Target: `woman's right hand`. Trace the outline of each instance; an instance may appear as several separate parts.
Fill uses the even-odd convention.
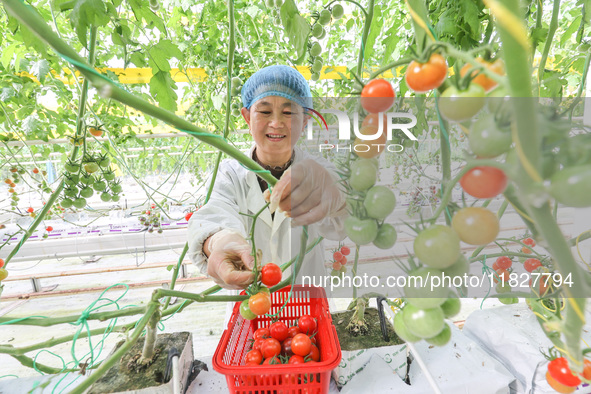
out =
[[[245,289],[254,279],[254,274],[251,272],[254,265],[254,258],[251,254],[251,247],[244,238],[238,233],[232,230],[225,229],[218,232],[211,236],[204,244],[204,252],[209,256],[207,270],[208,275],[213,279],[215,283],[226,289]]]

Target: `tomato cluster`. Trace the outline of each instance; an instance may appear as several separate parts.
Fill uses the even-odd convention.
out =
[[[377,247],[383,249],[390,249],[396,241],[397,234],[393,226],[383,221],[394,211],[396,200],[394,193],[386,186],[375,185],[378,177],[378,159],[358,159],[350,165],[349,185],[351,189],[351,193],[356,198],[348,200],[352,213],[345,221],[345,229],[348,236],[356,245],[364,245],[372,243]]]
[[[345,266],[347,262],[347,257],[351,251],[348,246],[343,245],[333,251],[332,269],[331,274],[333,276],[341,276],[345,274],[347,270]]]
[[[4,179],[4,183],[8,188],[8,192],[10,195],[11,203],[10,201],[11,210],[16,211],[19,203],[20,197],[18,196],[17,185],[23,181],[23,176],[28,173],[24,168],[20,168],[13,166],[9,169],[10,173],[9,176]],[[39,189],[46,193],[51,193],[52,191],[45,179],[39,179],[38,173],[40,173],[44,176],[48,175],[46,171],[41,171],[37,168],[33,168],[30,174],[32,181],[38,182],[37,185]],[[27,210],[27,213],[34,218],[36,214]]]
[[[311,363],[320,361],[320,351],[316,340],[317,326],[316,319],[309,315],[302,315],[294,326],[288,327],[284,322],[278,321],[273,323],[268,327],[259,328],[254,332],[250,350],[246,354],[244,362],[247,366],[275,364],[290,364]]]

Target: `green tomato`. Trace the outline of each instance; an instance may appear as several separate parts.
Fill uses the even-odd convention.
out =
[[[439,334],[443,329],[445,324],[443,311],[439,307],[426,309],[419,309],[412,305],[406,305],[404,309],[403,321],[411,334],[421,338],[431,338]]]
[[[254,319],[258,316],[252,312],[248,304],[248,299],[246,299],[241,302],[239,310],[242,317],[247,320],[252,320]]]
[[[274,4],[275,4],[276,7],[281,7],[283,5],[284,1],[282,0],[275,0]]]
[[[106,183],[103,181],[98,181],[93,184],[93,186],[94,190],[99,191],[104,191],[106,188]]]
[[[73,205],[73,201],[70,199],[68,198],[66,198],[61,201],[61,206],[64,208],[69,208]]]
[[[322,69],[323,65],[321,58],[319,58],[319,57],[315,59],[313,64],[311,68],[311,71],[314,73],[320,73]]]
[[[373,242],[375,246],[381,249],[390,249],[395,243],[397,239],[397,234],[395,229],[391,224],[385,223],[379,227],[377,237]]]
[[[414,251],[416,255],[422,262],[431,267],[443,269],[451,266],[457,261],[460,255],[460,240],[456,233],[449,227],[442,225],[434,225],[418,233],[414,241]]]
[[[396,313],[393,323],[394,329],[399,338],[400,338],[406,342],[417,342],[421,340],[421,338],[411,333],[406,326],[403,320],[404,308]]]
[[[95,178],[92,175],[88,174],[84,174],[80,177],[80,181],[82,184],[89,185],[93,184],[95,182]]]
[[[487,94],[487,106],[491,113],[502,119],[506,120],[510,120],[512,116],[512,101],[507,91],[502,87],[497,87],[492,91]]]
[[[107,202],[111,200],[111,195],[107,192],[103,192],[105,193],[101,193],[100,197],[103,202]]]
[[[447,88],[441,95],[439,102],[439,111],[442,117],[450,121],[457,121],[457,122],[469,119],[478,113],[485,103],[485,90],[479,85],[472,83],[466,91],[460,91],[454,86]]]
[[[77,187],[76,186],[72,186],[67,188],[64,190],[64,195],[67,197],[72,198],[76,198],[78,194],[79,191]]]
[[[440,307],[442,310],[446,319],[454,316],[458,314],[460,312],[461,306],[461,300],[454,295],[453,297],[447,299]]]
[[[394,194],[387,186],[374,186],[368,190],[363,203],[369,217],[377,219],[384,219],[393,212],[396,203],[396,199]]]
[[[512,137],[510,131],[501,129],[497,124],[495,120],[495,116],[491,114],[486,114],[474,122],[472,126],[468,137],[470,148],[475,155],[481,158],[492,158],[500,155],[506,152],[510,149],[512,142]]]
[[[87,204],[86,199],[82,197],[78,198],[76,198],[73,202],[74,207],[79,208],[79,209],[84,208]]]
[[[431,284],[435,285],[439,283],[433,282],[431,278],[436,277],[441,277],[441,271],[432,268],[422,267],[409,273],[407,279],[404,289],[405,298],[409,304],[422,309],[426,309],[438,307],[446,301],[450,292],[447,287],[440,286],[436,286],[431,289]]]
[[[314,81],[318,81],[320,78],[320,73],[312,73],[311,76],[311,80]]]
[[[106,171],[108,172],[103,173],[103,176],[106,181],[111,181],[115,179],[115,173],[111,171]]]
[[[330,23],[332,15],[330,11],[326,9],[323,9],[320,13],[318,20],[318,23],[324,26],[328,25]]]
[[[81,188],[80,195],[85,198],[89,198],[93,196],[94,192],[92,188],[90,187],[86,187],[82,189]]]
[[[238,109],[233,109],[232,112],[232,116],[237,117],[239,117],[241,115],[241,111]]]
[[[67,176],[64,181],[67,186],[74,186],[78,184],[79,180],[79,178],[77,174],[72,174],[68,176]]]
[[[322,47],[321,46],[318,42],[314,42],[311,47],[310,50],[310,55],[315,57],[320,55],[322,51]]]
[[[587,207],[591,206],[591,164],[565,168],[555,173],[550,179],[550,185],[548,191],[550,195],[560,203],[572,207]]]
[[[497,293],[500,294],[508,293],[511,292],[512,288],[507,282],[499,282],[496,286],[495,288]]]
[[[344,14],[344,10],[342,6],[343,5],[337,4],[332,7],[332,17],[336,20],[341,19]]]
[[[267,8],[271,8],[274,7],[274,1],[272,0],[266,0],[265,3],[267,7]]]
[[[444,324],[444,327],[440,333],[433,337],[429,338],[426,339],[426,342],[436,346],[443,346],[447,344],[451,338],[451,331],[450,327],[446,324]]]
[[[378,232],[378,227],[377,222],[373,219],[361,219],[353,216],[349,216],[345,221],[345,230],[347,235],[355,244],[360,245],[365,245],[370,243],[374,241],[377,236]]]
[[[361,159],[352,163],[350,168],[351,172],[349,181],[351,188],[357,191],[364,191],[368,189],[374,185],[377,180],[377,169],[374,164],[374,163],[369,160],[365,159]]]
[[[119,183],[115,183],[110,185],[110,190],[114,193],[116,194],[121,193],[122,189],[122,187]]]
[[[110,163],[110,159],[108,157],[104,156],[103,155],[99,161],[98,160],[98,165],[102,168],[106,168],[108,167]]]
[[[79,165],[70,161],[68,161],[65,165],[65,169],[70,173],[76,173],[79,171],[80,167]]]
[[[505,297],[497,299],[502,303],[507,305],[514,304],[519,302],[518,298],[512,297],[504,298]]]
[[[99,165],[95,162],[87,162],[89,163],[84,163],[84,168],[87,173],[91,174],[99,170]]]
[[[458,276],[462,277],[469,272],[470,266],[469,262],[463,254],[460,254],[459,258],[450,266],[442,270],[446,276],[453,278]]]
[[[316,23],[312,28],[312,35],[317,38],[321,36],[324,29],[321,24]]]
[[[117,202],[120,200],[120,195],[116,194],[114,195],[112,195],[111,198],[112,201]]]

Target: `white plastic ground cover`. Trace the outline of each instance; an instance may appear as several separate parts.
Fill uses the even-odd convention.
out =
[[[417,350],[436,382],[442,393],[465,394],[508,394],[515,377],[500,363],[488,354],[473,341],[465,336],[459,329],[452,325],[452,337],[447,345],[442,347],[434,347],[423,341],[414,344]],[[408,385],[393,372],[386,362],[377,356],[373,356],[365,368],[349,381],[341,390],[341,394],[376,393],[390,392],[420,394],[432,394],[433,391],[416,362],[410,364],[409,375],[411,385]]]
[[[502,363],[517,378],[516,393],[538,394],[556,393],[546,382],[545,375],[547,368],[547,363],[540,351],[548,349],[552,344],[544,334],[535,317],[524,302],[501,307],[478,310],[469,315],[463,328],[465,335],[477,342],[483,349]],[[583,330],[583,340],[587,343],[591,343],[591,327],[588,323]],[[578,388],[576,394],[591,393],[591,386]],[[591,315],[587,312],[586,321],[590,321]]]

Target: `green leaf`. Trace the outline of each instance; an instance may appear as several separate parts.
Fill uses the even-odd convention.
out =
[[[144,67],[147,65],[146,62],[145,58],[143,54],[139,52],[135,52],[131,54],[130,58],[131,62],[137,66],[138,67]]]
[[[20,44],[18,43],[13,43],[7,47],[2,49],[2,53],[0,57],[0,62],[5,69],[8,69],[9,66],[13,57],[14,52],[16,49]]]
[[[174,269],[174,265],[170,264],[172,265],[168,265],[166,268],[167,271],[172,271],[170,270]]]
[[[580,14],[579,16],[574,19],[570,24],[568,27],[561,36],[560,38],[560,42],[561,46],[564,46],[565,44],[572,36],[578,29],[580,25],[582,17]]]
[[[87,40],[87,33],[88,29],[92,24],[96,27],[106,26],[110,19],[106,11],[105,5],[102,0],[77,0],[77,1],[70,15],[71,26],[75,29],[81,43],[86,47],[88,47]]]
[[[35,114],[32,114],[23,120],[22,124],[22,128],[25,133],[28,134],[34,133],[37,129],[39,123]]]
[[[176,101],[177,97],[175,90],[177,88],[175,83],[171,77],[169,71],[157,71],[150,80],[150,93],[159,104],[162,107],[170,111],[176,111],[177,107]]]
[[[221,108],[225,100],[225,97],[221,95],[215,95],[211,97],[213,105],[216,111],[219,111]]]
[[[452,36],[456,33],[457,29],[455,18],[451,9],[446,9],[441,15],[437,23],[434,28],[438,37],[447,36]]]
[[[479,17],[482,7],[482,2],[478,2],[473,0],[462,0],[458,2],[459,10],[459,14],[462,18],[464,22],[470,29],[471,37],[477,40],[481,39],[480,38],[480,34],[482,25]]]
[[[32,68],[31,66],[30,74],[36,76],[38,80],[42,83],[44,83],[46,77],[49,72],[49,64],[46,59],[41,59],[40,61],[34,62]]]
[[[390,28],[386,31],[385,36],[384,42],[386,43],[383,56],[382,63],[388,63],[392,54],[400,40],[399,33],[399,25],[395,24]]]
[[[12,87],[5,87],[0,90],[0,101],[5,102],[9,100],[13,97],[14,97],[16,92],[15,91]]]
[[[168,61],[171,57],[175,57],[179,60],[183,58],[182,52],[169,40],[162,40],[153,46],[149,50],[149,56],[148,61],[150,65],[153,69],[156,68],[161,71],[170,71],[171,69],[170,65]]]
[[[297,60],[303,60],[306,50],[308,37],[310,33],[310,25],[308,21],[301,16],[297,7],[293,0],[286,0],[280,10],[280,18],[285,29],[285,33],[293,47],[295,51]]]
[[[244,11],[246,13],[252,18],[254,19],[260,12],[260,10],[258,7],[251,5],[252,6],[248,6]]]
[[[371,26],[370,31],[368,35],[364,50],[364,59],[370,59],[374,51],[374,45],[377,38],[380,34],[384,23],[381,13],[382,11],[380,6],[374,6],[374,15]]]

